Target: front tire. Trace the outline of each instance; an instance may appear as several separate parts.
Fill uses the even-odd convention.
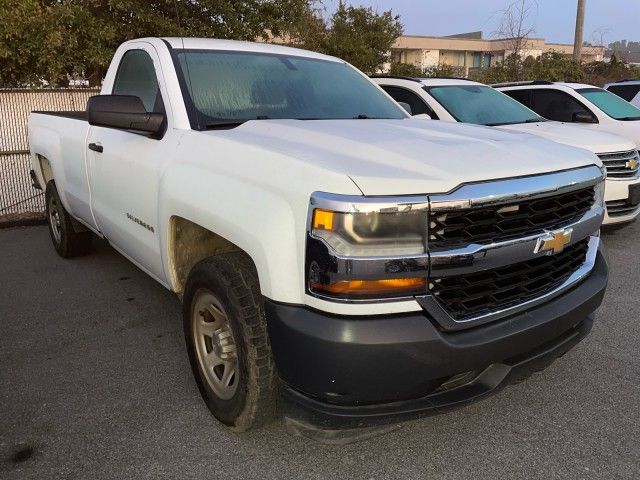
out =
[[[201,394],[209,410],[221,422],[237,431],[245,431],[270,421],[276,413],[278,380],[272,356],[261,295],[255,266],[245,253],[233,252],[210,257],[196,264],[191,271],[186,284],[183,299],[183,315],[186,344],[193,373]]]
[[[74,222],[71,217],[62,204],[53,179],[47,183],[45,191],[46,212],[46,216],[53,245],[57,253],[64,258],[70,258],[78,256],[85,255],[90,252],[91,246],[91,232],[85,231],[77,231],[74,226]]]

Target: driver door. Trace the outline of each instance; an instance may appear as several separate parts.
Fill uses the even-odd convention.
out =
[[[142,134],[114,128],[91,126],[88,136],[88,165],[92,212],[99,228],[110,243],[155,278],[165,283],[160,250],[158,215],[158,194],[161,168],[167,147],[167,135],[158,140]],[[145,42],[125,52],[121,58],[111,94],[139,96],[148,112],[166,113],[155,65],[159,65],[159,59],[154,48]]]

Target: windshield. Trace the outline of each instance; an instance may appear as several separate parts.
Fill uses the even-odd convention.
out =
[[[404,111],[367,79],[346,63],[291,56],[246,52],[183,50],[177,54],[188,93],[187,103],[191,103],[196,112],[198,125],[202,128],[220,121],[245,121],[251,119],[338,119],[371,118],[400,119],[406,118]]]
[[[490,87],[479,85],[450,85],[446,86],[425,87],[429,94],[435,98],[457,121],[467,123],[492,126],[522,123],[541,122],[545,120],[534,112],[510,97]]]
[[[640,120],[640,110],[636,107],[614,94],[599,88],[585,88],[575,90],[599,108],[606,114],[611,117],[618,120]]]

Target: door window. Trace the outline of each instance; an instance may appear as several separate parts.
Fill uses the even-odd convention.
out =
[[[532,92],[532,104],[531,108],[540,115],[548,119],[563,122],[572,122],[574,113],[586,113],[594,117],[594,114],[580,102],[570,95],[564,92],[558,90],[544,89],[534,89]]]
[[[434,111],[416,94],[405,88],[393,86],[381,86],[392,98],[398,102],[403,102],[410,105],[412,115],[425,114],[429,115],[433,119],[438,119],[438,118]]]
[[[628,121],[640,120],[640,109],[610,92],[599,88],[588,88],[576,89],[577,92],[595,105],[607,115],[617,120]]]
[[[532,108],[531,101],[531,90],[519,89],[513,90],[503,90],[502,92],[529,108]]]
[[[120,63],[116,76],[112,93],[119,95],[131,95],[139,97],[142,101],[147,112],[164,113],[164,107],[153,62],[149,54],[143,50],[130,50],[125,53]]]
[[[640,84],[633,84],[631,85],[627,84],[625,85],[612,85],[607,88],[607,90],[617,95],[627,101],[631,102],[640,90]]]

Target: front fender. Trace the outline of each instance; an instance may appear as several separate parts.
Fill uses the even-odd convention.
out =
[[[295,303],[303,303],[304,235],[309,195],[300,194],[287,198],[283,194],[255,183],[249,184],[244,180],[213,172],[205,171],[197,166],[184,164],[165,172],[161,183],[159,212],[162,226],[161,248],[165,255],[169,256],[169,225],[171,217],[178,216],[188,220],[222,237],[238,246],[252,258],[258,272],[262,294],[276,301]],[[170,262],[165,258],[166,277],[171,280]]]

